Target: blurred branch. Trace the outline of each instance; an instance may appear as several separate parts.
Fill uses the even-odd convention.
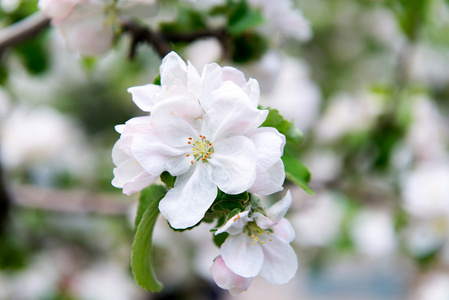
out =
[[[32,37],[33,37],[50,24],[50,19],[46,18],[42,13],[38,12],[20,21],[5,28],[0,30],[0,54],[6,49],[22,42]]]
[[[204,30],[196,32],[180,33],[160,33],[131,21],[127,21],[122,24],[124,31],[130,33],[132,37],[129,55],[128,54],[129,59],[133,59],[135,57],[137,46],[141,43],[145,42],[153,46],[154,50],[158,53],[161,58],[168,54],[172,49],[170,43],[177,42],[192,42],[198,39],[209,37],[213,37],[218,39],[226,50],[227,40],[227,34],[225,29]]]
[[[134,202],[128,197],[113,195],[105,193],[100,194],[77,190],[59,190],[30,186],[20,186],[13,189],[14,197],[14,201],[19,205],[23,207],[34,208],[50,211],[76,213],[95,213],[109,215],[122,215],[127,213]]]

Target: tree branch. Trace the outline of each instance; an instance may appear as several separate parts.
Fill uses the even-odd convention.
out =
[[[41,13],[38,12],[24,19],[1,30],[0,31],[0,54],[6,49],[33,37],[50,24],[50,20]]]

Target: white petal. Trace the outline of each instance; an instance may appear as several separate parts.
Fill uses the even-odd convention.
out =
[[[248,217],[249,210],[245,210],[245,211],[238,214],[234,216],[230,219],[222,226],[215,232],[215,235],[225,232],[225,231],[232,235],[234,235],[242,233],[243,228],[248,222],[253,221],[252,219]]]
[[[209,208],[215,199],[217,194],[217,187],[210,179],[210,165],[203,163],[195,163],[187,173],[177,177],[174,186],[161,201],[159,205],[159,209],[164,216],[170,223],[173,228],[188,228],[198,223],[203,218],[205,213]]]
[[[248,82],[243,88],[245,91],[249,96],[250,103],[254,106],[257,107],[259,102],[260,96],[260,89],[257,80],[250,78]]]
[[[268,127],[262,127],[256,129],[251,137],[251,139],[254,143],[256,147],[257,151],[258,164],[267,169],[274,165],[281,157],[283,153],[283,149],[285,144],[285,136],[279,133],[275,128]]]
[[[293,227],[289,221],[287,219],[283,218],[277,224],[273,226],[273,232],[274,232],[276,236],[278,236],[283,239],[288,243],[292,242],[295,238],[295,232]]]
[[[136,134],[133,136],[132,147],[132,154],[135,158],[146,171],[154,175],[160,175],[163,171],[167,171],[174,176],[177,176],[186,172],[190,166],[190,160],[185,156],[188,149],[172,147],[160,139],[160,137],[153,132],[148,132],[144,133]]]
[[[221,256],[219,256],[214,261],[210,270],[213,278],[216,284],[221,288],[225,289],[229,291],[231,295],[235,296],[248,289],[251,282],[253,278],[246,278],[238,275],[232,272],[226,265],[223,260]]]
[[[154,176],[150,174],[145,171],[143,171],[143,172],[136,176],[131,180],[123,185],[123,193],[127,195],[131,195],[138,192],[142,191],[143,189],[147,187],[154,182],[157,178],[157,176]]]
[[[188,145],[189,137],[193,137],[195,139],[199,139],[198,135],[198,131],[200,124],[203,111],[198,102],[188,97],[184,97],[180,96],[167,99],[156,104],[153,108],[151,119],[151,123],[154,131],[158,133],[161,139],[169,145],[173,147],[185,147]]]
[[[143,111],[150,112],[152,108],[157,101],[156,94],[161,92],[161,87],[157,85],[151,84],[147,84],[147,85],[131,87],[127,91],[132,94],[132,98],[135,104]]]
[[[254,182],[256,175],[256,162],[254,145],[248,138],[241,136],[234,136],[224,140],[220,140],[213,144],[214,152],[208,162],[212,165],[212,179],[223,192],[230,194],[239,194],[249,189]]]
[[[274,234],[269,236],[271,240],[265,241],[261,247],[263,251],[264,259],[263,266],[259,274],[264,277],[269,281],[276,284],[284,284],[291,280],[294,276],[297,270],[298,264],[296,254],[291,246],[284,240]]]
[[[70,47],[71,48],[85,55],[99,55],[104,53],[108,50],[112,43],[114,34],[112,26],[106,24],[106,14],[104,14],[101,6],[85,4],[76,6],[68,17],[61,22],[55,25],[60,29],[64,38]]]
[[[161,85],[170,87],[171,86],[183,86],[187,87],[187,67],[185,63],[182,59],[177,53],[172,51],[163,58],[160,69],[161,81]]]
[[[256,173],[256,179],[252,187],[247,192],[254,193],[258,193],[264,195],[269,195],[283,190],[283,185],[285,178],[285,174],[283,162],[280,158],[277,163],[275,163],[272,167],[267,170],[257,164]]]
[[[202,90],[201,83],[201,78],[194,66],[189,62],[188,61],[187,72],[187,86],[189,91],[195,95],[197,99],[199,99],[201,95],[201,88]]]
[[[242,234],[236,235],[230,235],[221,246],[221,251],[222,257],[227,267],[236,274],[245,277],[254,277],[258,275],[262,267],[264,256],[260,245],[255,243],[253,239],[243,232]]]
[[[256,222],[257,226],[261,227],[260,228],[265,230],[266,229],[270,228],[276,224],[276,222],[265,216],[262,213],[256,212],[252,215],[253,218]]]
[[[272,219],[273,220],[277,223],[278,222],[283,218],[290,207],[292,203],[292,197],[290,191],[288,190],[285,196],[279,201],[273,205],[268,209],[267,214],[268,218]]]
[[[246,135],[253,131],[262,124],[267,117],[268,111],[259,110],[251,105],[244,99],[234,99],[235,94],[229,93],[220,95],[220,98],[213,101],[213,106],[208,110],[205,109],[206,113],[204,117],[207,127],[208,132],[204,133],[213,140],[221,139],[236,135]]]

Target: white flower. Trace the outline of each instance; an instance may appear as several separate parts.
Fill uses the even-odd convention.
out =
[[[124,0],[116,2],[112,0],[40,0],[38,4],[41,11],[48,17],[52,19],[52,25],[59,29],[70,48],[84,55],[97,55],[105,53],[110,47],[114,38],[114,28],[117,24],[118,19],[118,15],[139,16],[151,14],[154,9],[155,0]]]
[[[291,280],[295,274],[297,269],[297,260],[295,252],[289,243],[293,240],[295,236],[294,231],[289,221],[283,218],[291,204],[292,199],[289,191],[286,196],[280,201],[272,206],[267,212],[266,216],[259,212],[255,212],[249,217],[249,210],[240,213],[233,217],[224,225],[217,230],[216,235],[226,231],[230,234],[221,247],[221,256],[227,268],[235,274],[241,277],[250,278],[260,275],[264,277],[271,282],[277,284],[284,284]],[[219,277],[217,268],[211,269],[214,279]],[[222,268],[220,272],[224,272]]]
[[[208,64],[200,75],[191,64],[187,66],[177,54],[173,52],[164,57],[161,67],[161,86],[151,84],[130,88],[135,103],[143,110],[151,113],[144,131],[132,133],[132,139],[128,156],[138,162],[143,169],[152,176],[159,176],[164,170],[177,177],[174,186],[160,202],[159,209],[174,228],[186,228],[194,225],[200,221],[217,196],[217,188],[228,194],[237,194],[247,191],[268,194],[282,190],[282,185],[285,175],[281,159],[285,138],[273,128],[258,128],[266,118],[268,112],[257,109],[259,90],[257,81],[251,79],[247,81],[242,72],[230,67],[222,68],[216,64]],[[118,168],[115,175],[120,176]],[[115,185],[120,188],[125,185]],[[123,152],[128,153],[120,146]]]
[[[117,131],[121,133],[121,137],[114,146],[112,152],[113,163],[117,166],[114,170],[114,177],[112,184],[117,187],[123,188],[123,193],[130,195],[140,191],[151,184],[157,177],[146,172],[134,158],[131,151],[132,140],[135,133],[142,132],[148,129],[148,117],[140,117],[138,118],[134,118],[130,120],[124,125],[120,126],[116,126]]]
[[[299,9],[295,9],[292,0],[280,0],[276,1],[268,0],[249,0],[250,4],[257,8],[261,9],[263,14],[266,19],[268,24],[267,29],[269,32],[280,33],[284,35],[301,41],[305,41],[311,38],[312,34],[312,31],[308,20],[304,18],[301,11]]]

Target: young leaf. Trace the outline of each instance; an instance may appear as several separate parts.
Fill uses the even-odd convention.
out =
[[[288,142],[293,145],[299,145],[303,139],[303,135],[299,128],[297,128],[292,122],[288,121],[280,114],[278,110],[267,107],[266,109],[270,111],[265,121],[261,126],[268,127],[273,127],[277,129],[280,133],[284,134]]]
[[[165,187],[154,184],[141,192],[135,225],[137,229],[132,248],[131,264],[134,277],[139,286],[147,290],[155,292],[160,292],[162,289],[162,285],[157,279],[152,266],[152,234],[155,222],[159,213],[158,205],[161,199],[165,196],[166,192]]]
[[[284,162],[286,177],[294,183],[300,187],[307,193],[311,195],[315,192],[310,188],[308,184],[310,180],[310,173],[306,166],[299,161],[293,156],[285,152],[282,158],[283,162]]]
[[[237,36],[241,34],[245,31],[263,23],[264,20],[260,12],[255,10],[251,8],[245,0],[243,0],[235,5],[230,9],[228,29],[232,35]]]

